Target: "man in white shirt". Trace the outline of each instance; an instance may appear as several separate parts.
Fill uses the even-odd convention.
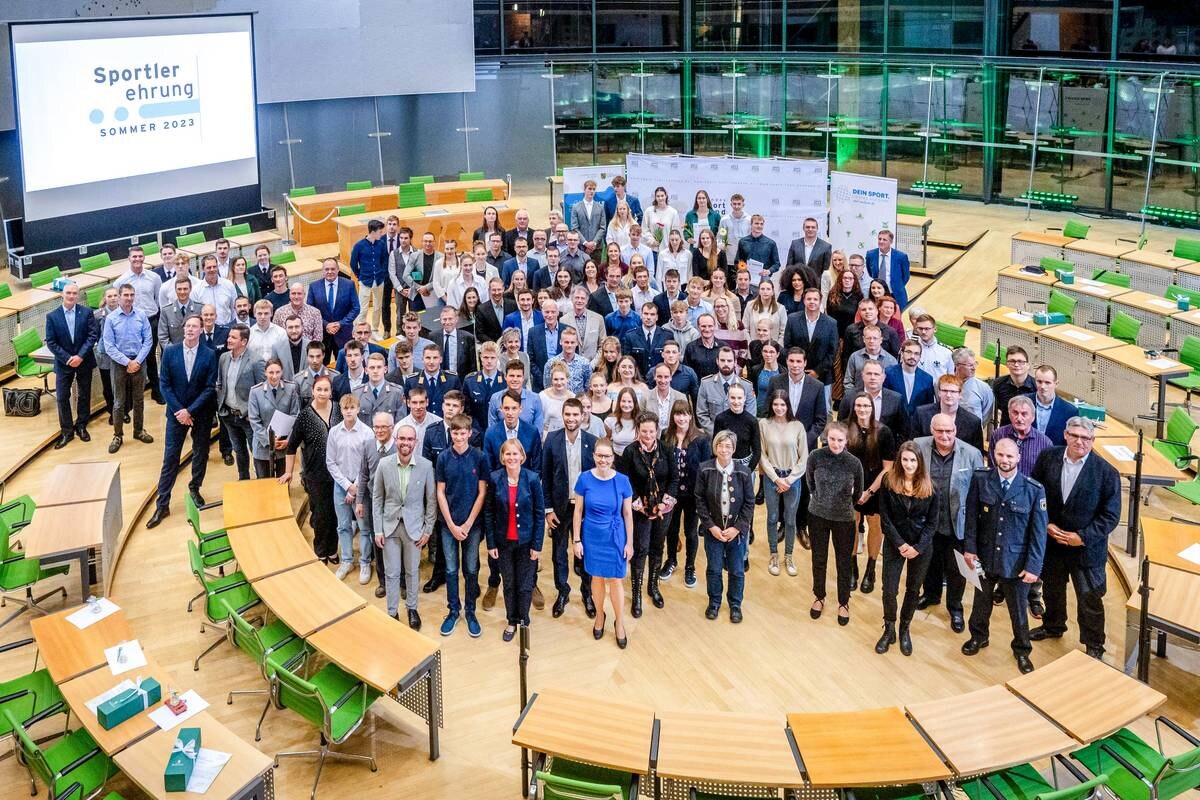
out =
[[[409,388],[407,400],[409,414],[397,423],[396,430],[403,426],[408,426],[416,430],[416,452],[424,452],[424,438],[427,429],[442,423],[442,418],[438,415],[428,411],[428,395],[425,387],[418,384]]]
[[[938,343],[936,339],[936,320],[928,314],[920,314],[913,319],[915,333],[922,346],[922,354],[918,366],[926,372],[936,381],[941,375],[953,372],[952,358],[949,349]]]
[[[630,226],[629,231],[630,244],[622,248],[621,258],[626,264],[630,264],[630,257],[635,253],[640,254],[646,266],[652,269],[656,262],[654,250],[647,245],[641,242],[642,230],[639,224],[635,223]]]
[[[665,431],[671,420],[671,409],[677,401],[688,401],[684,394],[671,387],[672,372],[671,367],[664,363],[659,363],[653,370],[653,379],[654,389],[642,397],[642,408],[645,412],[655,414],[658,418],[660,430]]]
[[[536,262],[543,267],[547,264],[547,254],[549,251],[547,246],[548,240],[546,232],[541,229],[535,229],[532,235],[533,245],[528,253],[528,257]]]
[[[169,250],[164,245],[162,252],[163,261],[162,266],[153,271],[159,276],[162,282],[158,294],[158,303],[160,308],[168,305],[176,299],[175,285],[181,277],[188,282],[193,290],[199,281],[196,277],[186,273],[180,273],[177,266],[178,255],[173,248]]]
[[[119,289],[126,285],[132,286],[134,290],[134,309],[143,313],[148,318],[152,337],[158,326],[158,316],[160,307],[159,294],[162,284],[160,276],[150,270],[146,270],[144,251],[140,246],[134,245],[128,251],[129,270],[114,282],[113,287]],[[145,365],[146,371],[146,381],[149,385],[152,399],[159,404],[165,403],[159,390],[156,346],[152,343]]]
[[[994,396],[989,386],[976,377],[977,361],[974,353],[970,348],[962,347],[952,352],[953,372],[963,381],[961,405],[982,420],[986,428],[991,424],[994,406]]]
[[[631,290],[633,297],[633,308],[641,309],[647,303],[653,304],[658,292],[650,283],[649,270],[645,265],[640,265],[633,270],[633,278],[634,282]]]
[[[250,327],[249,349],[255,358],[267,361],[273,357],[279,358],[282,363],[284,380],[291,380],[294,373],[291,360],[286,331],[281,327],[272,323],[273,308],[269,300],[258,300],[254,305],[255,324]]]
[[[219,275],[217,258],[211,254],[203,258],[203,277],[199,284],[193,287],[193,298],[203,304],[210,304],[217,310],[217,325],[230,325],[234,318],[234,306],[239,294],[233,284]],[[246,324],[251,324],[250,320],[245,320]]]
[[[750,235],[751,215],[744,210],[744,197],[740,194],[736,193],[730,196],[730,212],[722,217],[718,234],[718,243],[724,237],[727,263],[731,264],[735,263],[738,244],[743,237]]]
[[[359,561],[360,569],[359,582],[364,585],[370,580],[373,539],[369,531],[361,529],[354,515],[358,481],[366,447],[372,446],[374,439],[372,427],[359,419],[359,399],[350,393],[341,397],[339,403],[344,421],[330,429],[326,445],[326,467],[334,482],[333,493],[340,549],[340,561],[335,577],[341,582],[353,569],[353,542],[355,529],[359,530]]]

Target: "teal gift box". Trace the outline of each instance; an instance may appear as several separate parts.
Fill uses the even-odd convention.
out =
[[[138,685],[138,689],[128,689],[100,704],[97,708],[98,721],[105,730],[111,729],[161,701],[161,687],[157,680],[150,678],[139,678],[134,682]]]
[[[1099,422],[1103,422],[1106,417],[1106,412],[1104,407],[1083,403],[1077,403],[1079,416]]]
[[[1034,322],[1039,325],[1064,324],[1068,322],[1067,318],[1064,314],[1057,312],[1047,313],[1049,312],[1039,312],[1034,315]]]
[[[170,792],[185,792],[196,762],[201,745],[201,729],[197,727],[184,727],[179,730],[165,769],[165,791]]]

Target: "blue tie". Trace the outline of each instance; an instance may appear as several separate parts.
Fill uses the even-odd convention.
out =
[[[334,301],[334,284],[331,282],[327,282],[326,286],[327,298],[327,306],[332,313]]]
[[[1001,481],[1002,493],[1006,495],[1010,485],[1010,481],[1006,479]]]

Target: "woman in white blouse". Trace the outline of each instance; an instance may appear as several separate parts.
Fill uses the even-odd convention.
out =
[[[680,230],[672,229],[669,233],[666,246],[658,251],[655,273],[657,285],[664,286],[666,272],[670,269],[676,269],[679,273],[681,285],[686,285],[692,275],[692,250],[687,247]]]
[[[653,250],[659,251],[667,240],[668,233],[673,230],[682,230],[682,220],[677,210],[668,205],[668,194],[666,189],[661,186],[655,189],[653,204],[644,211],[643,224],[644,240]]]
[[[631,246],[629,231],[631,225],[635,223],[628,204],[625,200],[619,200],[616,206],[613,219],[608,223],[606,239],[608,243],[617,243],[622,250]]]
[[[570,373],[568,367],[561,361],[551,362],[548,387],[539,393],[544,413],[544,423],[543,438],[550,432],[563,428],[562,409],[564,401],[573,396],[569,388]]]
[[[768,323],[770,332],[770,339],[777,341],[782,341],[787,322],[787,310],[776,301],[774,284],[768,280],[764,280],[759,284],[757,297],[748,303],[743,315],[744,328],[748,331],[758,331],[758,321],[764,320]]]

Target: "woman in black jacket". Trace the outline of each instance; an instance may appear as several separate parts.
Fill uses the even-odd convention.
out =
[[[660,440],[658,418],[654,413],[643,412],[635,419],[636,439],[626,447],[617,460],[616,469],[628,477],[633,491],[634,552],[631,568],[632,615],[636,618],[642,615],[641,583],[646,574],[647,554],[649,558],[647,593],[655,607],[662,608],[665,603],[657,585],[668,524],[678,496],[678,475],[675,453]]]
[[[700,465],[713,457],[710,439],[696,423],[689,400],[677,400],[671,408],[669,425],[662,439],[669,450],[674,454],[678,477],[678,491],[680,497],[692,496]],[[683,502],[676,505],[671,514],[666,537],[666,561],[658,576],[660,580],[668,580],[677,567],[677,554],[682,530],[685,552],[684,585],[690,588],[696,585],[695,564],[699,541],[696,503]]]
[[[901,571],[907,566],[904,602],[900,612],[899,641],[902,655],[911,655],[912,647],[909,628],[930,560],[933,536],[938,522],[938,508],[933,487],[916,444],[910,441],[901,445],[889,471],[885,475],[879,506],[884,537],[883,548],[883,581],[884,631],[875,648],[877,653],[884,654],[896,640],[897,596]]]

